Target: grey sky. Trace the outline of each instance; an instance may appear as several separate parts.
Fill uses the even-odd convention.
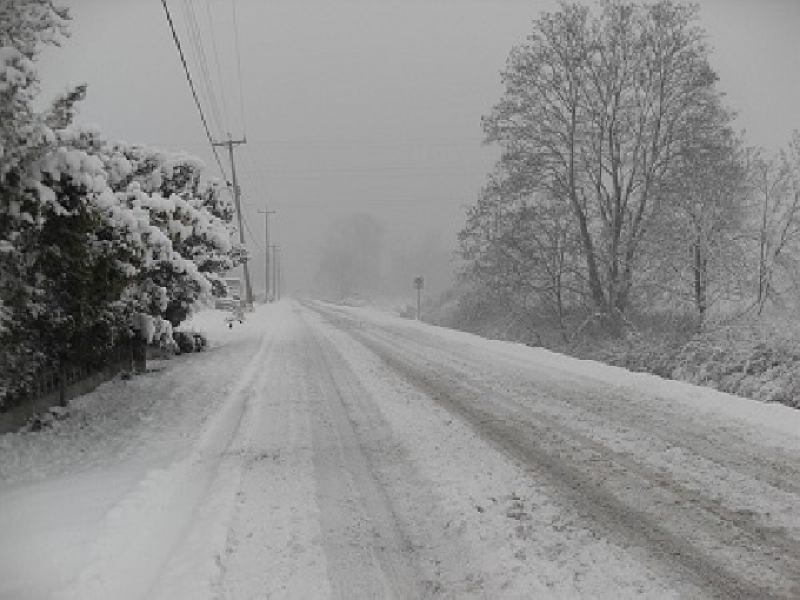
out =
[[[272,230],[285,255],[287,280],[294,288],[306,287],[314,273],[320,241],[333,218],[362,210],[382,219],[391,237],[411,241],[437,229],[451,245],[465,215],[464,206],[473,202],[497,154],[481,145],[480,119],[501,94],[499,73],[512,46],[523,42],[533,18],[557,3],[539,0],[236,0],[246,127],[242,124],[230,0],[194,0],[192,4],[202,37],[211,79],[219,85],[213,46],[216,41],[224,88],[216,87],[220,123],[201,88],[201,96],[215,136],[247,134],[248,142],[237,154],[247,220],[258,244],[264,244],[263,207],[278,210]],[[78,120],[98,124],[108,137],[196,154],[217,173],[159,0],[69,0],[73,15],[72,36],[61,48],[44,52],[40,68],[46,98],[70,83],[88,82],[90,92]],[[800,2],[793,0],[702,0],[701,16],[715,50],[712,60],[751,143],[775,148],[787,142],[792,129],[800,128],[800,35]],[[197,62],[187,34],[185,0],[167,0],[197,81]],[[262,252],[254,242],[248,243],[253,254]],[[253,269],[258,277],[263,269],[257,261]]]

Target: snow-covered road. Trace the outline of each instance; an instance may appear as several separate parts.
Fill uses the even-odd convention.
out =
[[[508,343],[495,342],[366,310],[285,301],[258,309],[241,328],[224,329],[221,312],[208,311],[195,319],[214,341],[210,352],[166,361],[157,370],[127,382],[112,382],[76,402],[70,419],[51,431],[0,436],[0,598],[299,598],[800,598],[800,412]]]

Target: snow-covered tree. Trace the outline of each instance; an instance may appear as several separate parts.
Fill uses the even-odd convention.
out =
[[[633,299],[644,243],[666,202],[665,184],[674,178],[683,152],[706,130],[693,128],[698,116],[720,103],[715,74],[709,63],[709,54],[694,8],[666,0],[651,3],[605,0],[596,12],[577,4],[563,3],[560,9],[535,21],[527,43],[512,50],[503,78],[506,93],[483,122],[488,142],[498,143],[504,151],[500,163],[510,171],[528,171],[540,191],[570,209],[582,249],[583,273],[593,306],[617,332]]]
[[[25,386],[44,359],[41,349],[15,318],[17,312],[26,307],[36,310],[44,292],[37,279],[31,276],[29,255],[26,251],[34,246],[52,197],[48,194],[39,195],[39,185],[29,168],[38,158],[55,147],[55,135],[47,123],[48,114],[37,112],[32,105],[39,89],[35,60],[43,46],[57,44],[66,33],[68,11],[49,0],[15,0],[0,3],[0,371],[4,376],[0,382],[0,394]],[[66,94],[53,108],[51,114],[65,110],[71,96],[80,95],[81,90]]]
[[[528,321],[533,317],[549,319],[565,335],[566,328],[565,319],[569,311],[584,304],[588,291],[580,276],[581,248],[576,229],[567,207],[546,194],[537,191],[524,173],[498,170],[484,187],[477,204],[469,208],[466,225],[459,234],[462,257],[467,261],[462,275],[480,285],[510,312],[517,313],[519,321]]]
[[[68,12],[45,0],[16,0],[0,4],[0,375],[0,397],[23,389],[41,366],[100,362],[108,349],[133,334],[132,325],[150,335],[158,323],[176,324],[183,320],[200,297],[211,292],[213,282],[245,255],[242,250],[231,243],[232,213],[217,182],[205,182],[201,161],[185,155],[161,152],[144,146],[108,143],[97,128],[75,126],[76,107],[86,93],[85,85],[74,88],[55,99],[49,108],[38,113],[32,105],[39,88],[34,62],[40,47],[64,35]]]
[[[796,132],[788,147],[771,156],[763,151],[755,151],[751,165],[752,203],[752,226],[756,260],[756,303],[760,312],[768,301],[780,301],[783,294],[790,289],[795,290],[800,282],[800,270],[797,265],[800,260],[800,132]]]
[[[71,143],[99,158],[105,166],[108,184],[122,207],[146,215],[150,225],[158,229],[165,240],[169,242],[169,251],[140,266],[130,289],[126,290],[126,299],[135,304],[139,297],[137,310],[156,317],[165,317],[174,327],[187,317],[192,307],[202,295],[211,293],[221,274],[238,265],[244,253],[231,241],[233,212],[230,202],[222,196],[223,188],[215,180],[205,181],[203,177],[203,164],[197,159],[187,155],[164,152],[141,145],[108,142],[95,130],[73,128]],[[143,243],[155,238],[149,236]]]
[[[165,288],[168,299],[163,315],[175,326],[187,317],[192,307],[203,294],[212,294],[214,282],[219,284],[220,276],[240,263],[245,254],[232,241],[233,210],[223,196],[223,188],[216,182],[207,183],[202,180],[203,165],[197,159],[184,155],[165,153],[136,147],[134,152],[124,152],[134,167],[126,188],[128,205],[144,208],[149,214],[151,222],[170,240],[175,255],[169,261],[161,261],[147,275],[153,284]]]
[[[742,142],[725,124],[730,118],[724,114],[706,114],[692,126],[699,130],[706,128],[705,134],[697,136],[693,144],[687,144],[679,158],[672,178],[663,188],[669,209],[663,212],[652,228],[644,249],[647,259],[640,276],[647,281],[642,285],[663,298],[670,296],[672,306],[689,301],[701,322],[709,309],[721,302],[742,300],[747,294],[748,240],[746,229],[748,217],[748,160]]]

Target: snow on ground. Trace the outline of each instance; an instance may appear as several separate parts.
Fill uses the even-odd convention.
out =
[[[530,475],[512,487],[487,481],[480,468],[469,472],[469,464],[480,464],[492,451],[477,449],[475,438],[466,446],[468,459],[453,471],[468,475],[472,486],[456,478],[438,478],[447,498],[473,498],[485,510],[504,490],[513,490],[513,503],[525,506],[524,524],[531,527],[532,539],[559,550],[548,556],[528,547],[524,564],[517,566],[515,582],[527,581],[520,589],[535,589],[536,576],[557,573],[548,583],[551,592],[570,597],[617,597],[640,594],[644,597],[663,597],[659,579],[641,568],[642,564],[669,564],[667,570],[654,568],[684,595],[704,598],[707,594],[794,597],[798,590],[785,574],[796,568],[796,550],[800,532],[797,452],[800,448],[800,411],[732,396],[717,391],[564,356],[518,344],[483,339],[472,335],[388,316],[382,311],[330,307],[327,311],[338,328],[377,350],[388,363],[410,374],[415,384],[406,397],[409,402],[415,390],[428,389],[427,407],[436,396],[460,397],[455,404],[475,404],[477,415],[525,425],[517,434],[515,425],[487,427],[473,417],[470,428],[513,454],[525,445],[524,437],[542,438],[531,446],[553,467],[556,484],[530,487]],[[434,429],[435,418],[413,420],[427,423],[415,448],[435,445],[427,454],[443,468],[457,461],[458,451],[447,448],[448,430]],[[482,526],[465,501],[459,512],[469,521],[466,531],[502,541],[502,528]],[[629,539],[655,553],[624,567]],[[586,526],[586,511],[607,524],[601,539],[594,539],[597,529]],[[588,536],[577,548],[607,547],[587,560],[574,550],[581,535]],[[551,529],[539,519],[550,510],[556,515]],[[663,535],[672,539],[665,547],[651,544]],[[790,557],[784,566],[774,562],[776,554]],[[525,571],[536,558],[542,562],[532,573]],[[557,480],[569,480],[567,497]],[[514,562],[506,557],[497,563],[506,569]],[[357,351],[358,343],[342,355],[352,358]],[[720,580],[715,572],[723,564],[726,575]],[[457,425],[449,409],[441,415]],[[400,402],[380,404],[395,411]],[[543,458],[533,458],[534,472]],[[487,503],[488,489],[497,491]],[[429,469],[433,460],[419,463]],[[695,582],[686,589],[682,580]],[[533,511],[526,503],[533,497]]]
[[[421,480],[415,482],[393,476],[390,468],[385,474],[390,491],[404,500],[398,503],[409,520],[416,513],[417,522],[409,525],[415,542],[419,544],[426,581],[433,582],[431,589],[447,598],[668,598],[677,597],[656,574],[637,562],[636,557],[625,549],[595,535],[581,525],[579,515],[559,505],[544,486],[496,448],[475,436],[470,427],[392,374],[380,359],[341,331],[326,326],[325,334],[336,345],[375,400],[391,429],[410,454]],[[394,326],[402,322],[381,312],[378,321]],[[417,506],[439,507],[417,512]],[[416,322],[413,327],[428,328]]]
[[[659,377],[651,374],[632,371],[600,362],[580,359],[519,343],[485,339],[472,334],[389,315],[386,311],[359,307],[358,311],[372,321],[396,327],[400,326],[435,334],[443,339],[475,349],[481,349],[495,356],[500,356],[517,361],[521,364],[533,364],[562,371],[566,375],[586,380],[595,380],[624,389],[659,397],[693,412],[700,418],[733,418],[758,427],[766,427],[780,434],[785,434],[800,441],[800,410],[776,403],[764,403],[718,391],[714,389]],[[776,443],[792,443],[780,435],[775,438]]]
[[[588,524],[580,503],[564,505],[564,494],[434,400],[424,387],[411,385],[350,331],[286,300],[256,309],[242,326],[226,327],[224,311],[202,311],[185,327],[203,330],[210,339],[209,351],[152,363],[151,371],[127,381],[115,380],[70,403],[70,417],[45,431],[0,435],[0,599],[83,599],[327,598],[341,589],[374,590],[373,573],[386,589],[422,588],[431,598],[672,597],[675,583],[623,538],[604,537]],[[633,457],[646,475],[668,470],[683,493],[709,496],[736,519],[751,512],[793,535],[798,531],[794,495],[767,484],[746,464],[734,471],[725,460],[713,461],[715,443],[742,439],[744,457],[749,445],[795,454],[800,448],[800,411],[738,398],[708,389],[415,322],[363,308],[335,308],[374,328],[374,339],[396,345],[397,356],[440,375],[442,389],[497,390],[496,409],[516,403],[554,424],[591,439],[614,457]],[[577,395],[595,387],[607,412],[578,412]],[[646,410],[657,410],[665,431],[650,435]],[[665,442],[672,433],[696,445],[677,448]],[[635,413],[624,427],[614,419],[629,409]],[[690,436],[706,429],[715,436],[704,442]]]
[[[0,435],[0,598],[17,600],[47,598],[58,589],[63,597],[138,598],[135,578],[143,569],[159,567],[151,562],[158,556],[126,556],[125,548],[138,549],[136,541],[150,535],[161,541],[176,533],[153,528],[173,521],[162,514],[173,502],[193,469],[192,457],[204,443],[203,433],[214,436],[226,407],[241,408],[236,388],[260,346],[268,319],[252,319],[244,326],[228,329],[223,320],[226,313],[206,310],[186,325],[207,332],[211,346],[206,352],[179,356],[167,361],[151,362],[147,373],[126,381],[116,379],[71,402],[69,418],[44,431]],[[117,567],[119,577],[113,582],[102,572]]]

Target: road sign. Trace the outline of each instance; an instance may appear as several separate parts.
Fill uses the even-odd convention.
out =
[[[414,280],[414,286],[417,291],[417,320],[419,320],[420,316],[421,290],[423,287],[424,282],[422,277],[416,277]]]

